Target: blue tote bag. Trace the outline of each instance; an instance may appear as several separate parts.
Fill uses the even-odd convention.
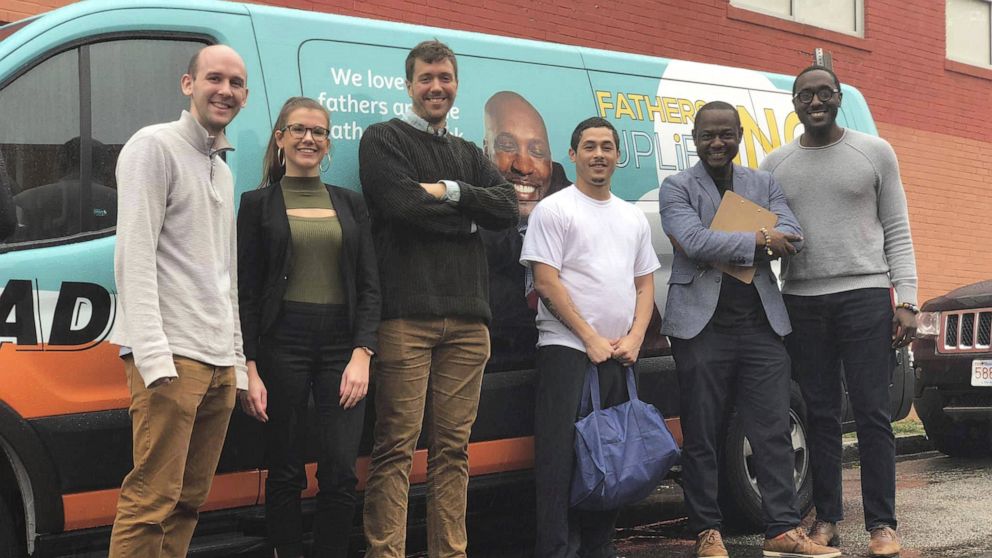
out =
[[[640,500],[652,492],[679,458],[680,452],[659,411],[653,406],[638,400],[633,370],[630,366],[626,370],[626,379],[629,401],[606,409],[601,408],[601,401],[598,368],[592,364],[587,371],[581,406],[584,412],[591,407],[593,411],[576,422],[575,451],[576,458],[571,487],[570,503],[573,508],[585,510],[612,510]]]

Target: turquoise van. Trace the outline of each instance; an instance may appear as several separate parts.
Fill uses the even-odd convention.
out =
[[[242,193],[260,182],[262,151],[281,103],[291,95],[315,97],[333,112],[333,163],[323,178],[328,182],[358,189],[357,147],[362,131],[371,124],[404,113],[407,103],[402,64],[409,48],[425,38],[437,37],[458,52],[460,93],[449,119],[451,132],[476,141],[514,183],[522,203],[548,195],[575,174],[567,154],[570,133],[577,122],[594,114],[610,119],[620,132],[622,156],[614,180],[616,194],[642,207],[654,227],[654,245],[665,266],[656,276],[659,312],[663,311],[672,248],[660,229],[656,192],[661,180],[697,161],[690,132],[695,111],[706,101],[720,99],[737,105],[746,132],[739,162],[750,167],[801,131],[790,101],[791,76],[463,32],[245,4],[184,0],[91,0],[0,27],[0,148],[18,220],[17,230],[0,247],[0,556],[50,556],[106,549],[121,479],[131,466],[128,393],[116,348],[106,341],[118,315],[112,266],[117,208],[114,169],[122,144],[142,126],[175,119],[188,104],[177,86],[191,54],[207,43],[228,43],[244,57],[249,75],[250,101],[227,131],[236,150],[226,156]],[[470,506],[476,510],[517,484],[526,492],[532,465],[534,312],[527,306],[521,268],[496,238],[490,255],[493,289],[493,358],[486,372],[478,420],[472,436]],[[259,426],[236,410],[214,484],[197,533],[233,532],[224,545],[255,541],[264,483]],[[750,463],[750,447],[735,420],[728,428],[725,493],[728,516],[750,526],[760,522],[760,506]],[[678,387],[666,340],[657,335],[646,346],[640,366],[642,396],[660,407],[679,439]],[[803,404],[795,390],[792,413],[796,479],[805,509],[811,499]],[[846,86],[841,125],[876,134],[868,107],[859,91]],[[904,416],[911,402],[911,379],[905,361],[893,383],[893,416]],[[523,113],[486,115],[487,102],[497,95],[525,99]],[[524,138],[519,125],[538,114],[545,134]],[[415,461],[412,483],[423,484],[426,462],[422,453]],[[197,538],[192,553],[217,546]],[[367,455],[371,428],[367,428],[362,452]],[[367,459],[358,464],[364,480]]]

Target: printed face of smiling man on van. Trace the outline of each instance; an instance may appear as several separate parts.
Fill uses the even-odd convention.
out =
[[[457,63],[446,48],[425,49],[421,56],[409,58],[406,63],[406,76],[407,92],[411,99],[413,112],[425,120],[435,131],[446,127],[446,117],[453,105],[457,92]]]
[[[521,217],[526,219],[536,204],[548,194],[552,175],[552,159],[546,127],[542,117],[530,103],[515,92],[503,91],[495,94],[486,102],[484,113],[485,127],[484,150],[488,158],[494,162],[504,177],[514,185]]]

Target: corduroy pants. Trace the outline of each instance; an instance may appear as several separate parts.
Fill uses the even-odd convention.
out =
[[[484,368],[490,353],[489,328],[480,320],[455,317],[440,318],[394,319],[382,321],[379,330],[379,350],[374,367],[376,421],[374,429],[374,443],[365,495],[364,526],[367,543],[366,558],[403,558],[405,554],[409,478],[415,449],[423,424],[427,429],[427,537],[429,558],[465,558],[467,545],[465,522],[468,476],[468,440],[477,414]]]
[[[132,357],[126,356],[124,362],[131,398],[129,411],[132,421],[133,455],[134,467],[122,484],[109,552],[110,558],[132,558],[185,557],[198,517],[198,509],[206,501],[223,446],[236,395],[234,367],[218,367],[183,357],[174,357],[178,379],[152,389],[146,388]]]

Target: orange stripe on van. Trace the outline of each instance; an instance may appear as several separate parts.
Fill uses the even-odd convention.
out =
[[[472,443],[469,449],[470,475],[477,475],[530,469],[533,465],[533,437],[522,437],[510,439]],[[264,502],[264,485],[265,471],[251,471],[217,475],[214,479],[207,501],[200,511],[242,507]],[[115,517],[119,488],[89,492],[63,495],[66,531],[110,525]],[[415,453],[410,483],[416,484],[426,482],[427,450],[420,450]],[[307,468],[308,486],[303,497],[312,497],[317,493],[316,464],[308,464]],[[362,457],[357,461],[358,489],[364,489],[368,474],[368,457]]]
[[[471,476],[531,469],[534,463],[533,436],[472,443],[469,448],[469,464]],[[426,482],[427,460],[427,450],[418,450],[414,455],[410,479],[411,485]],[[358,479],[357,490],[364,490],[368,477],[369,457],[360,457],[355,465]],[[317,491],[316,472],[317,466],[314,462],[306,466],[308,482],[307,488],[303,493],[304,497],[316,496]],[[264,502],[264,480],[267,472],[262,471],[263,486],[261,502]]]
[[[63,503],[66,531],[101,526],[112,525],[116,512],[119,488],[89,492],[63,495]],[[260,471],[252,471],[215,475],[206,504],[200,510],[205,511],[249,506],[256,504],[259,487]]]
[[[31,350],[8,343],[0,344],[0,389],[5,403],[26,419],[65,414],[90,412],[126,408],[130,400],[122,361],[118,356],[119,347],[105,341],[89,349],[77,351],[43,350]]]
[[[681,429],[681,425],[680,418],[676,417],[677,418],[671,418],[665,419],[666,425],[672,434],[677,444],[681,448],[683,445],[683,434]]]
[[[474,476],[531,469],[534,463],[533,436],[472,443],[469,448],[470,475]],[[201,511],[241,507],[264,503],[264,482],[267,471],[252,471],[217,475],[214,480],[208,499]],[[64,495],[65,531],[108,525],[113,522],[119,492],[118,488],[91,492]],[[426,449],[415,452],[410,479],[411,485],[426,482],[427,456]],[[303,497],[313,497],[317,494],[316,464],[307,464],[308,487],[303,493]],[[357,462],[358,489],[363,491],[368,477],[369,457],[360,457]],[[669,418],[666,423],[679,445],[682,446],[682,433],[679,418]]]

